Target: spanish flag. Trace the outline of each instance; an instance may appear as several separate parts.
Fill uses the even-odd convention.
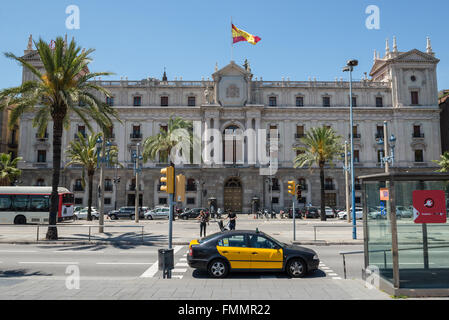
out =
[[[261,40],[261,38],[257,36],[252,35],[244,31],[239,29],[232,24],[232,33],[233,43],[236,43],[242,41],[246,41],[254,45]]]

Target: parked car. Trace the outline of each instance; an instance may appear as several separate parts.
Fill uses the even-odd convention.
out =
[[[88,207],[84,208],[82,208],[82,209],[75,212],[74,213],[74,219],[77,220],[82,220],[87,219],[88,213]],[[96,208],[92,207],[91,210],[91,215],[93,220],[98,219],[99,219],[99,213]]]
[[[396,206],[396,213],[397,217],[404,218],[411,218],[413,215],[413,211],[409,208],[402,206]]]
[[[307,248],[283,243],[258,230],[254,231],[234,231],[216,233],[202,239],[192,240],[189,245],[189,252],[187,255],[187,261],[190,267],[193,268],[207,271],[212,278],[223,278],[233,271],[276,272],[286,272],[291,278],[300,278],[318,269],[320,260],[316,252]]]
[[[325,209],[325,213],[327,218],[335,218],[337,215],[335,211],[335,210],[328,206],[326,206]],[[319,214],[321,217],[321,209],[318,209]]]
[[[311,207],[305,207],[303,210],[303,216],[306,218],[318,218],[320,217],[319,210],[318,208],[309,206]]]
[[[151,220],[162,219],[169,219],[169,213],[170,209],[167,207],[157,207],[152,210],[149,210],[146,212],[144,214],[145,219]]]
[[[203,210],[207,213],[209,213],[209,210],[206,208],[193,208],[189,210],[180,214],[179,215],[179,219],[187,220],[190,219],[194,219],[198,217],[201,211],[202,210]]]
[[[295,208],[295,219],[297,218],[301,219],[302,217],[302,212],[301,208]],[[285,210],[288,214],[288,218],[293,219],[293,208],[288,208]]]
[[[356,219],[363,219],[363,208],[360,207],[356,207],[355,211],[356,215]],[[338,214],[338,218],[343,220],[347,219],[347,214],[346,210],[344,211],[340,211]]]
[[[122,218],[128,218],[132,220],[136,219],[135,218],[135,208],[134,206],[130,207],[122,207],[118,210],[113,210],[108,213],[108,217],[112,220],[116,220]],[[144,212],[146,211],[143,209],[148,207],[141,207],[143,208],[139,208],[139,216],[140,218],[144,218]]]

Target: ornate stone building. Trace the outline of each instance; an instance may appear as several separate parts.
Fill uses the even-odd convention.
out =
[[[162,80],[151,78],[130,82],[125,78],[115,81],[96,81],[112,93],[112,98],[100,97],[117,109],[123,124],[115,123],[113,130],[113,141],[119,148],[119,161],[126,166],[122,169],[106,169],[105,210],[126,205],[133,205],[135,197],[133,174],[132,151],[147,137],[164,130],[171,115],[176,115],[200,124],[201,131],[212,129],[235,134],[231,143],[223,143],[223,163],[184,164],[177,167],[177,173],[185,173],[187,180],[185,208],[205,206],[209,198],[216,198],[220,207],[232,208],[237,211],[249,212],[253,198],[260,198],[261,206],[269,207],[272,202],[275,209],[292,206],[292,197],[288,196],[286,182],[295,178],[303,187],[301,203],[320,204],[319,170],[293,169],[293,163],[296,153],[293,148],[301,145],[300,138],[313,126],[331,126],[346,140],[353,129],[355,140],[355,171],[357,176],[381,172],[378,139],[383,136],[383,121],[389,121],[389,131],[397,137],[394,170],[435,170],[431,160],[438,159],[441,152],[440,125],[436,71],[438,62],[428,39],[426,51],[413,50],[399,53],[395,40],[392,52],[387,44],[384,58],[376,54],[370,76],[353,83],[354,127],[349,127],[349,83],[341,79],[333,81],[291,81],[287,79],[268,81],[254,77],[248,64],[243,68],[232,61],[221,69],[216,66],[211,79],[196,81],[186,81],[180,78],[168,81],[165,72]],[[33,115],[28,113],[21,120],[19,155],[24,159],[19,166],[24,170],[23,185],[51,185],[52,133],[42,139],[36,138],[36,129],[31,126]],[[238,132],[249,130],[277,130],[279,141],[278,152],[278,169],[270,176],[260,174],[261,163],[249,161],[249,150],[265,151],[266,140],[258,140],[256,146]],[[167,165],[157,160],[144,164],[140,181],[143,205],[150,207],[167,202],[167,195],[159,191],[160,169]],[[338,154],[333,167],[326,168],[326,203],[336,207],[345,207],[343,162]],[[80,186],[81,168],[71,167],[62,172],[62,185],[74,191],[77,204],[87,205],[87,191]],[[86,126],[73,115],[70,129],[64,132],[63,148],[80,132],[86,132]],[[23,58],[36,65],[40,63],[36,52],[29,47]],[[31,79],[31,75],[24,69],[23,80]],[[356,185],[356,200],[360,202],[360,191]],[[121,177],[119,184],[113,185],[113,178]],[[69,161],[63,156],[64,164]],[[205,137],[206,142],[212,139]]]

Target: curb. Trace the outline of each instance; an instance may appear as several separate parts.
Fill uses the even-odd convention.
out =
[[[37,245],[42,244],[75,245],[134,245],[167,246],[168,242],[146,242],[142,243],[141,241],[101,241],[97,240],[89,241],[63,241],[65,240],[57,241],[50,241],[42,240],[37,242],[35,241],[0,241],[0,244],[4,244],[23,245],[32,244]],[[290,242],[290,244],[297,245],[315,245],[319,246],[342,245],[363,245],[363,240],[356,241],[296,241]],[[191,243],[188,241],[181,241],[177,242],[172,242],[173,245],[188,245]]]

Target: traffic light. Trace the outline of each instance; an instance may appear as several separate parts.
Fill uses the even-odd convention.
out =
[[[160,178],[160,182],[165,184],[160,187],[160,190],[169,194],[173,194],[174,192],[174,167],[170,166],[165,168],[160,171],[162,175],[166,175]]]
[[[295,186],[295,181],[288,181],[288,193],[292,195],[295,195],[295,190],[296,184]]]
[[[182,202],[186,201],[185,200],[185,193],[186,179],[184,175],[180,174],[176,176],[176,197],[175,201]]]
[[[302,196],[301,191],[301,185],[297,185],[296,188],[297,188],[296,191],[297,198],[299,201],[302,197],[300,196]]]

